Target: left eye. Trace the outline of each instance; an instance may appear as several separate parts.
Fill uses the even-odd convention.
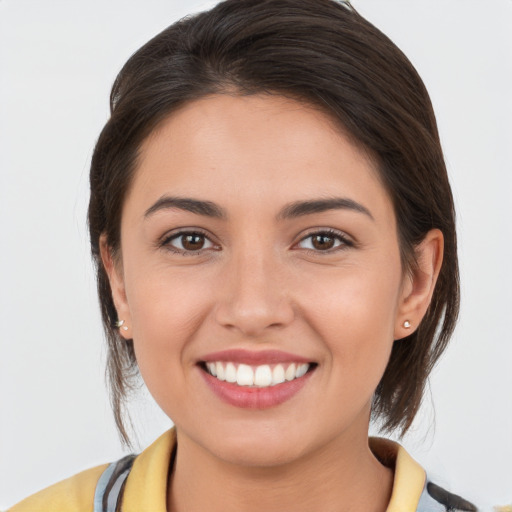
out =
[[[338,233],[331,232],[319,232],[313,233],[302,239],[299,243],[300,248],[322,252],[327,252],[331,250],[352,245],[345,237]]]

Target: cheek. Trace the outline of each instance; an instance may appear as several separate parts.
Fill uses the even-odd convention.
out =
[[[334,378],[342,380],[344,384],[338,388],[340,393],[354,394],[366,389],[368,395],[373,393],[385,370],[393,343],[394,328],[400,292],[401,272],[399,263],[395,266],[389,266],[387,272],[379,272],[369,268],[358,268],[346,269],[336,275],[316,276],[314,289],[318,291],[311,295],[312,283],[306,284],[301,292],[304,298],[302,310],[309,324],[324,342]]]
[[[197,275],[192,278],[190,273],[184,274],[177,272],[153,270],[146,268],[144,272],[125,272],[128,277],[126,285],[128,301],[131,315],[135,353],[142,377],[156,399],[172,384],[173,388],[179,390],[183,364],[192,364],[187,354],[188,347],[194,340],[207,314],[212,298],[208,292],[209,287],[205,285],[205,276]]]

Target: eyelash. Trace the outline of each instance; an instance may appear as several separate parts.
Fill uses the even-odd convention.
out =
[[[303,249],[308,253],[318,255],[318,254],[327,255],[355,246],[355,243],[348,238],[344,233],[330,228],[311,232],[302,238],[298,243],[300,243],[314,236],[327,236],[325,237],[336,239],[341,242],[338,246],[327,250]],[[171,242],[182,237],[191,235],[200,236],[213,243],[205,232],[198,230],[194,230],[190,231],[182,231],[170,235],[163,238],[158,247],[164,248],[174,253],[186,256],[194,256],[200,254],[207,249],[192,250],[190,251],[179,249],[171,245]]]
[[[203,237],[213,243],[207,235],[206,233],[199,230],[193,230],[189,231],[181,231],[164,237],[159,245],[159,246],[172,252],[178,254],[186,256],[192,256],[201,254],[205,249],[201,249],[193,251],[182,250],[172,246],[170,241],[177,239],[187,236],[194,235]]]
[[[315,231],[309,233],[298,242],[300,243],[315,236],[325,236],[340,241],[341,243],[333,248],[326,250],[304,249],[308,254],[323,255],[329,255],[355,246],[354,242],[347,237],[343,232],[338,231],[331,228],[326,229],[322,229]]]

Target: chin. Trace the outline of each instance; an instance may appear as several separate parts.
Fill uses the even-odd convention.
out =
[[[285,427],[281,422],[263,421],[235,421],[231,422],[225,420],[217,424],[213,422],[206,428],[199,428],[192,431],[185,428],[181,430],[195,445],[210,453],[213,457],[227,463],[244,467],[270,467],[286,464],[300,458],[307,450],[308,443],[306,433],[290,428],[289,422]]]
[[[271,443],[258,440],[248,440],[242,443],[223,442],[213,447],[212,454],[223,460],[227,463],[242,467],[261,468],[267,468],[281,466],[288,464],[300,458],[303,452],[297,445],[293,446],[291,443],[287,442],[282,437]]]

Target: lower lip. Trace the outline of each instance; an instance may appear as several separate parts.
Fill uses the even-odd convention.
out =
[[[277,406],[287,401],[297,394],[308,381],[314,371],[309,371],[303,376],[287,382],[263,388],[255,387],[242,386],[217,379],[202,369],[199,369],[209,388],[223,401],[238,408],[257,409],[264,409]]]

